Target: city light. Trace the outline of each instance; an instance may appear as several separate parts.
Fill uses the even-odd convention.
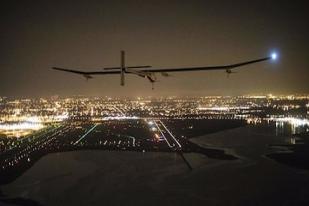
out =
[[[149,151],[166,151],[167,147],[171,151],[198,151],[194,145],[187,143],[187,132],[191,133],[212,124],[209,120],[223,121],[224,126],[229,122],[242,125],[249,124],[253,125],[264,124],[276,124],[276,132],[288,128],[294,134],[308,130],[309,123],[308,108],[309,95],[285,95],[269,94],[268,95],[220,96],[180,98],[176,97],[160,98],[141,98],[137,102],[135,98],[131,101],[115,98],[59,98],[56,102],[44,98],[40,101],[29,99],[20,99],[2,102],[0,114],[0,131],[1,135],[0,144],[2,151],[9,151],[13,149],[19,152],[14,156],[9,157],[0,162],[0,169],[7,170],[21,164],[27,164],[34,161],[33,155],[44,154],[48,151],[74,150],[84,148],[94,148],[98,149],[136,151],[144,152]],[[291,142],[297,144],[296,139]]]
[[[112,120],[134,120],[139,119],[139,117],[133,116],[119,116],[113,117],[115,116],[108,116],[110,117],[105,117],[101,119],[105,121]]]
[[[199,110],[205,110],[220,111],[227,111],[241,109],[249,109],[249,107],[247,106],[234,107],[230,106],[216,106],[212,107],[198,107]]]
[[[44,127],[43,126],[41,123],[37,123],[21,122],[23,123],[6,124],[0,124],[0,130],[6,130],[4,131],[15,130],[38,130]]]
[[[277,122],[285,122],[290,124],[296,127],[303,126],[307,126],[305,125],[309,126],[309,120],[307,119],[302,119],[291,117],[286,117],[282,118],[277,118],[271,119]]]
[[[4,100],[2,103],[2,109],[0,112],[0,124],[2,128],[0,132],[8,137],[19,136],[23,136],[38,130],[43,126],[47,126],[54,123],[64,123],[73,121],[86,121],[98,123],[102,121],[117,121],[122,120],[126,121],[143,119],[151,132],[157,132],[159,131],[155,124],[158,120],[169,119],[219,119],[244,120],[250,124],[259,124],[265,121],[285,122],[290,124],[299,125],[307,125],[305,119],[309,119],[309,102],[309,95],[297,95],[259,94],[261,95],[227,96],[209,96],[203,97],[181,98],[175,97],[157,98],[139,97],[139,99],[125,100],[117,98],[88,98],[84,97],[68,98],[58,98],[57,101],[42,98],[38,101],[30,99],[20,99]],[[284,119],[275,120],[278,118],[290,118]],[[266,117],[264,112],[268,110]]]

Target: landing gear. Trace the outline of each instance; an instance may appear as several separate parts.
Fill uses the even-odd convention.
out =
[[[154,73],[147,73],[145,76],[150,82],[152,85],[152,90],[154,90],[154,84],[156,81],[156,77]]]

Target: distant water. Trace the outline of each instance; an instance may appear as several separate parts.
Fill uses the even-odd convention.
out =
[[[270,146],[274,149],[273,153],[267,154],[267,157],[274,159],[280,163],[288,165],[297,168],[309,170],[309,133],[307,125],[301,125],[297,127],[290,125],[277,125],[276,133],[283,133],[290,132],[290,137],[282,143],[278,142]]]

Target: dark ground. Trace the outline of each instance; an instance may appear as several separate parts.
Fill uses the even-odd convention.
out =
[[[185,158],[191,163],[193,170],[189,170],[182,160],[180,156],[174,153],[152,153],[124,152],[92,151],[83,151],[51,154],[42,158],[30,169],[14,182],[1,188],[4,195],[11,198],[19,197],[32,200],[42,205],[160,205],[277,205],[309,205],[309,171],[300,169],[276,162],[264,155],[275,151],[268,146],[271,144],[283,143],[291,136],[283,134],[278,136],[272,126],[248,126],[211,134],[201,137],[192,139],[192,141],[202,146],[224,148],[226,152],[236,155],[240,159],[231,161],[212,159],[200,154],[192,153],[185,154]]]

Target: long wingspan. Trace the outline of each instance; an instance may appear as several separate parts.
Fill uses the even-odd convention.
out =
[[[142,70],[140,71],[147,72],[179,72],[190,71],[194,71],[213,70],[223,70],[234,69],[234,68],[243,66],[260,62],[265,61],[272,59],[271,57],[266,57],[260,59],[243,62],[234,64],[218,66],[197,67],[193,67],[177,68],[171,68],[153,69],[148,69]]]
[[[228,65],[215,66],[197,67],[172,68],[167,68],[151,69],[147,69],[135,70],[138,72],[148,72],[152,73],[161,72],[178,72],[193,71],[214,70],[228,70],[243,66],[260,62],[265,61],[272,59],[272,57],[267,57],[259,59]],[[120,67],[116,67],[106,68],[102,71],[84,71],[54,67],[51,69],[62,71],[78,74],[91,78],[92,75],[102,75],[113,74],[117,74],[121,73]],[[135,69],[142,68],[149,68],[152,66],[136,66],[132,67],[126,67],[129,68],[137,68]],[[127,70],[126,73],[133,73],[129,71],[131,70]]]

